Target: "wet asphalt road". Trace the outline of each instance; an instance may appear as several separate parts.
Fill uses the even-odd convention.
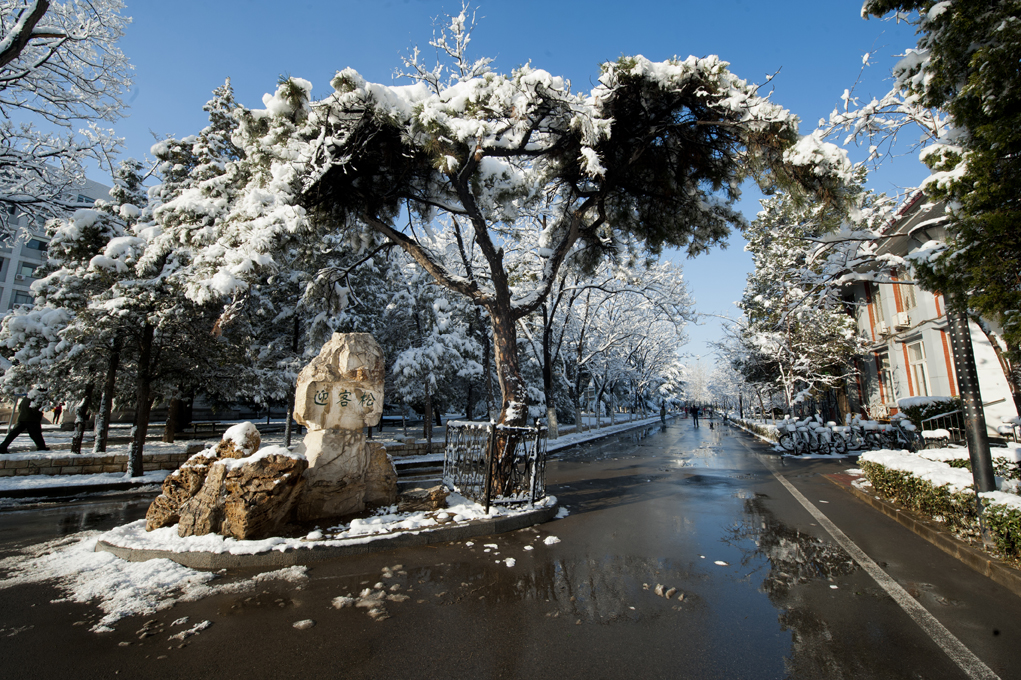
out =
[[[110,677],[577,678],[961,678],[968,677],[848,555],[772,475],[776,469],[1001,678],[1021,677],[1021,599],[952,559],[819,476],[852,467],[847,461],[782,461],[765,446],[735,428],[693,429],[689,421],[674,421],[666,427],[636,431],[562,452],[547,468],[548,488],[571,512],[567,518],[505,535],[341,559],[312,566],[304,584],[270,581],[233,594],[219,594],[118,623],[113,634],[88,632],[98,617],[95,607],[52,601],[62,595],[54,588],[39,584],[0,589],[0,678]],[[144,515],[147,499],[0,513],[0,558],[18,545],[94,528],[107,528]],[[411,599],[385,604],[388,619],[375,621],[361,608],[334,609],[330,601],[382,581]],[[182,643],[169,640],[173,620],[185,616],[214,625]],[[223,582],[248,580],[255,571],[225,573]],[[655,594],[656,585],[677,589],[670,600]],[[291,624],[308,618],[317,625],[298,631]],[[148,621],[149,637],[138,634]],[[551,534],[561,542],[545,545]]]

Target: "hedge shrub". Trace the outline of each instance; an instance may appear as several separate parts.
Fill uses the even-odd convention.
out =
[[[1003,554],[1014,559],[1021,559],[1021,510],[1013,507],[1001,504],[991,504],[985,506],[983,516],[998,549]]]
[[[968,532],[977,529],[977,520],[975,496],[973,492],[952,492],[945,486],[936,486],[907,472],[891,469],[879,464],[860,460],[860,466],[865,476],[879,494],[932,517],[952,529]]]

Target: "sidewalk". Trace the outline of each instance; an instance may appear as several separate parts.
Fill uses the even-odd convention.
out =
[[[142,478],[130,478],[122,470],[127,458],[129,447],[127,443],[110,445],[106,453],[94,454],[83,445],[83,453],[79,455],[70,454],[69,450],[34,451],[27,437],[13,448],[11,453],[0,456],[0,461],[6,465],[54,463],[45,468],[54,471],[68,467],[83,467],[85,472],[77,474],[3,474],[6,470],[0,470],[0,499],[27,499],[71,496],[89,493],[130,490],[158,490],[158,485],[188,457],[187,448],[200,442],[193,440],[183,440],[170,444],[159,441],[147,441],[143,454],[147,468],[156,466],[155,457],[166,458],[174,463],[170,469],[147,469]],[[571,433],[549,441],[547,451],[551,454],[559,450],[628,430],[658,424],[659,416],[609,425],[579,433]],[[44,427],[44,437],[51,449],[63,445],[69,448],[71,433],[54,428],[48,432]],[[403,463],[423,459],[442,461],[443,436],[432,438],[436,453],[419,456],[403,456],[399,458]],[[403,448],[402,442],[393,437],[382,437],[376,432],[372,441],[381,442],[389,448]],[[282,433],[271,433],[263,437],[262,445],[282,445],[284,438]],[[118,466],[118,471],[91,469],[104,466]],[[301,441],[299,437],[292,437],[292,444]],[[206,440],[210,445],[216,440]]]

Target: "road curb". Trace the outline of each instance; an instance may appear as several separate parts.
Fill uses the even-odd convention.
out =
[[[956,558],[971,569],[987,577],[1021,597],[1021,572],[1002,561],[971,546],[936,526],[933,522],[920,518],[907,509],[897,507],[894,503],[873,496],[852,485],[850,475],[836,474],[824,474],[823,477],[835,485],[848,491],[858,499],[891,518],[951,556]]]
[[[44,498],[74,496],[79,494],[115,491],[129,491],[136,488],[153,485],[160,486],[162,481],[151,481],[131,482],[131,481],[42,487],[4,490],[0,491],[0,498],[12,498],[16,499],[29,498]]]
[[[96,544],[95,552],[108,552],[127,561],[140,562],[155,559],[168,559],[190,568],[216,570],[224,568],[267,567],[282,567],[308,564],[334,558],[444,542],[459,541],[479,536],[509,532],[549,521],[557,515],[558,505],[530,511],[521,514],[483,519],[427,531],[406,532],[371,538],[365,542],[338,546],[323,545],[251,554],[236,554],[199,551],[183,553],[164,550],[128,548],[111,544],[101,540]]]

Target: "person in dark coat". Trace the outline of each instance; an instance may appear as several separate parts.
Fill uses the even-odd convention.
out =
[[[698,419],[699,419],[699,407],[692,407],[691,411],[693,419],[693,424],[695,428],[699,427]]]
[[[0,445],[0,454],[9,453],[8,446],[21,433],[27,431],[35,444],[38,450],[49,450],[44,441],[41,426],[43,415],[40,409],[32,405],[31,398],[25,397],[18,406],[17,424],[10,432]]]

